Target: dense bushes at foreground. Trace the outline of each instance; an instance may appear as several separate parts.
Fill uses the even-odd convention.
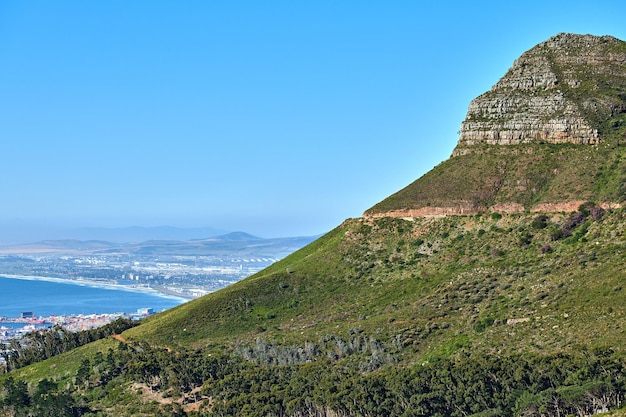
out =
[[[521,416],[592,415],[621,405],[626,387],[624,358],[611,350],[580,350],[568,355],[464,358],[439,360],[405,367],[387,366],[372,372],[361,372],[346,361],[334,362],[326,358],[297,365],[277,366],[259,365],[237,356],[211,356],[201,351],[172,352],[142,344],[119,344],[117,349],[84,361],[70,382],[60,383],[44,380],[34,387],[10,377],[3,381],[0,416],[83,415],[94,416],[154,414],[158,415],[223,416],[466,416],[512,415]],[[139,394],[143,390],[151,393],[152,401]]]

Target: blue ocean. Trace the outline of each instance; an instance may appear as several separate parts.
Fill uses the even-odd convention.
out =
[[[94,285],[90,284],[42,280],[11,278],[0,276],[0,316],[11,317],[19,317],[22,312],[31,312],[37,316],[113,313],[134,313],[140,308],[151,308],[156,312],[171,308],[187,301],[181,298],[166,296],[155,292],[131,289],[124,289],[123,287]]]

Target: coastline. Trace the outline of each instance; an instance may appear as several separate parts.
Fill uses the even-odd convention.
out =
[[[189,301],[191,299],[177,295],[165,293],[149,287],[132,287],[120,284],[116,284],[107,282],[101,282],[84,279],[73,279],[24,275],[0,274],[0,279],[14,279],[34,281],[45,281],[71,285],[86,286],[96,288],[126,291],[140,293],[150,293],[153,295],[163,298],[176,300],[182,303]]]

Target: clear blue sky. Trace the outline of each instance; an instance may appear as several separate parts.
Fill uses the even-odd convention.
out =
[[[450,155],[470,100],[490,88],[525,50],[559,32],[607,34],[626,40],[626,1],[546,1],[507,2],[437,1],[114,1],[8,1],[0,1],[0,224],[28,224],[78,226],[209,226],[229,230],[243,230],[263,237],[318,234],[330,230],[346,218],[360,216],[363,211],[422,175]]]

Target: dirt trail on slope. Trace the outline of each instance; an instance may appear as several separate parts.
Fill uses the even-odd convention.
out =
[[[117,340],[123,343],[127,343],[127,340],[124,338],[119,334],[115,334],[110,336],[112,337],[112,338]]]
[[[407,218],[407,219],[423,217],[427,218],[432,217],[441,217],[471,215],[477,214],[482,212],[515,213],[523,213],[527,210],[520,204],[516,203],[497,204],[488,208],[475,208],[469,202],[452,207],[435,207],[429,206],[416,209],[404,209],[375,213],[366,213],[362,216],[366,218],[388,217]],[[532,213],[539,213],[576,212],[580,206],[587,202],[584,200],[555,203],[541,203],[536,205],[529,210]],[[605,209],[613,209],[622,207],[621,203],[610,203],[602,202],[597,205]]]

